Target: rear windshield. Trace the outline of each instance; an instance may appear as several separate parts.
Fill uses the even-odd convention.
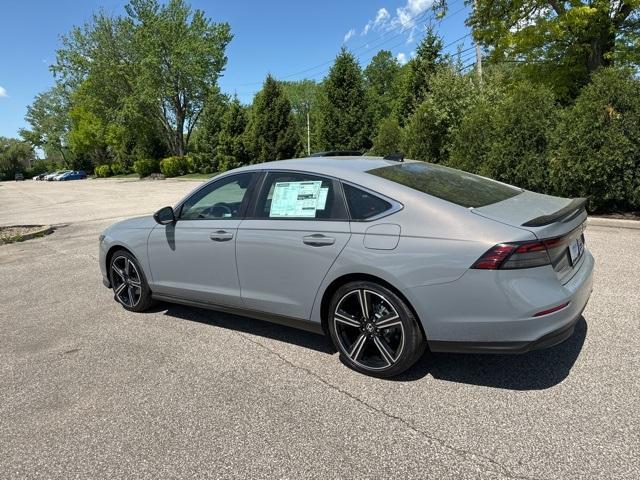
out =
[[[476,208],[499,202],[520,194],[521,190],[515,187],[508,186],[495,181],[461,171],[423,162],[411,162],[369,170],[368,173],[384,178],[464,207],[472,207]]]

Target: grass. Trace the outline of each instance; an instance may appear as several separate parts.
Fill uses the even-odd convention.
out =
[[[52,231],[50,227],[39,225],[31,226],[14,226],[0,227],[0,245],[24,241],[29,239],[42,237]]]
[[[139,177],[137,173],[130,173],[128,174],[122,174],[114,175],[111,177],[107,177],[110,178],[137,178]]]
[[[116,180],[127,179],[132,180],[136,180],[139,178],[138,174],[134,173],[129,173],[131,174],[122,174],[114,175],[107,177],[98,177],[94,175],[91,175],[86,178],[91,179],[107,180],[110,179]]]

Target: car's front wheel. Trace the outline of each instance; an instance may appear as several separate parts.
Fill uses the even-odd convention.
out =
[[[425,350],[425,340],[415,317],[405,301],[389,289],[375,283],[366,281],[358,281],[345,284],[336,291],[330,304],[328,323],[330,335],[344,362],[353,369],[366,374],[379,377],[391,377],[404,372],[418,360]]]
[[[125,250],[117,250],[110,259],[109,271],[110,279],[115,298],[125,309],[136,312],[141,312],[152,306],[154,302],[151,296],[151,292],[142,269],[134,256]]]

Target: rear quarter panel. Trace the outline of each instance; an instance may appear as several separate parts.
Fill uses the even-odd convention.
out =
[[[327,274],[319,290],[314,303],[311,320],[321,322],[321,305],[324,292],[331,283],[342,276],[354,274],[364,274],[377,277],[389,283],[405,294],[412,305],[420,299],[409,298],[414,287],[445,284],[457,281],[480,256],[495,244],[507,241],[531,240],[535,238],[531,232],[496,222],[474,214],[468,209],[416,192],[416,194],[386,194],[403,204],[404,208],[399,212],[372,222],[351,222],[352,237]],[[365,247],[365,233],[375,224],[396,224],[400,226],[400,238],[395,249],[374,249]]]

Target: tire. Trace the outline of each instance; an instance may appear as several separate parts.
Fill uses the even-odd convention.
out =
[[[151,296],[151,291],[143,271],[137,260],[132,254],[125,250],[118,250],[112,256],[109,265],[109,276],[112,288],[114,292],[114,299],[119,303],[127,310],[135,312],[142,312],[148,309],[156,303]]]
[[[385,378],[396,376],[410,368],[424,354],[426,342],[415,317],[408,305],[397,295],[387,288],[369,281],[358,281],[348,283],[340,287],[333,296],[329,306],[327,323],[331,338],[343,362],[351,368],[359,372],[376,377]]]

